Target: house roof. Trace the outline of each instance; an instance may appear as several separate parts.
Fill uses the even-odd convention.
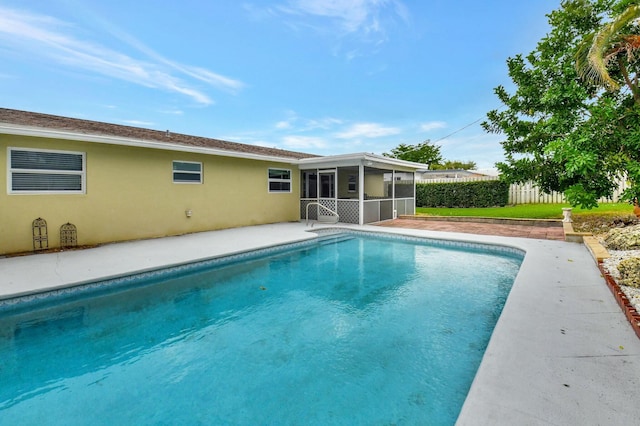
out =
[[[138,146],[150,146],[162,149],[172,147],[176,150],[182,150],[178,147],[193,148],[184,151],[213,151],[218,154],[225,151],[229,154],[237,153],[241,156],[254,157],[269,157],[275,159],[300,159],[318,156],[311,154],[232,142],[216,139],[194,136],[166,131],[161,131],[129,126],[86,120],[32,112],[0,108],[0,130],[16,134],[31,134],[35,136],[43,136],[78,139],[77,135],[84,135],[87,141]],[[38,128],[49,132],[47,133],[37,132]]]
[[[425,165],[368,153],[361,153],[324,156],[239,143],[164,131],[86,120],[11,109],[0,108],[0,133],[8,134],[109,144],[188,152],[271,161],[285,162],[298,165],[302,168],[323,168],[362,164],[366,166],[384,169],[390,168],[406,170],[415,170],[428,168]]]

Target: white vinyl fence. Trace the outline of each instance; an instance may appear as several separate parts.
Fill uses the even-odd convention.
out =
[[[565,203],[564,193],[554,192],[550,194],[543,193],[532,181],[524,184],[511,184],[509,190],[509,199],[508,203],[512,205],[519,204],[540,204]],[[485,177],[442,178],[423,180],[417,180],[416,183],[439,183],[462,182],[466,182],[484,180],[498,180],[498,177],[487,176]],[[618,189],[615,190],[611,199],[605,198],[598,200],[599,203],[605,203],[618,202],[622,193],[628,186],[624,178],[620,183]]]

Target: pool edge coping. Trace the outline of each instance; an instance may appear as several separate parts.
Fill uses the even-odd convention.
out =
[[[324,233],[328,236],[342,234],[373,236],[379,236],[398,239],[402,237],[418,242],[456,249],[464,249],[470,247],[495,253],[520,257],[521,264],[526,256],[526,250],[518,247],[505,244],[480,242],[475,241],[421,236],[399,233],[392,233],[381,230],[364,230],[341,227],[321,227],[305,231],[311,234],[316,234],[307,238],[265,245],[250,249],[246,249],[159,266],[154,266],[91,279],[71,282],[65,284],[7,295],[0,295],[0,311],[22,304],[28,304],[40,301],[44,301],[48,298],[56,298],[77,293],[110,287],[126,287],[126,282],[138,279],[147,279],[155,275],[176,273],[181,269],[191,269],[195,270],[213,266],[217,263],[221,264],[234,262],[243,257],[252,258],[268,256],[270,251],[276,253],[293,249],[298,246],[310,245],[322,238]]]

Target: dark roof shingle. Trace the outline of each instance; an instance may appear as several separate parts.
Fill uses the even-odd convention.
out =
[[[10,124],[40,128],[60,130],[91,135],[119,137],[197,147],[201,147],[217,149],[233,152],[297,159],[316,157],[318,155],[232,142],[216,139],[188,135],[166,131],[161,131],[80,119],[10,109],[0,108],[0,122]]]

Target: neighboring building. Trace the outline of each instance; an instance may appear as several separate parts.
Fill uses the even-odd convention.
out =
[[[416,177],[417,180],[453,179],[488,179],[495,178],[497,174],[490,174],[490,173],[473,170],[455,169],[442,169],[440,170],[421,170],[417,172]]]
[[[364,224],[393,218],[395,214],[412,214],[415,210],[415,171],[423,165],[366,153],[322,157],[296,152],[173,133],[0,108],[0,163],[7,169],[0,176],[5,182],[6,191],[0,192],[0,255],[73,245],[92,245],[110,242],[150,238],[259,224],[296,221],[306,218],[306,211],[313,220],[338,212],[341,222]]]

